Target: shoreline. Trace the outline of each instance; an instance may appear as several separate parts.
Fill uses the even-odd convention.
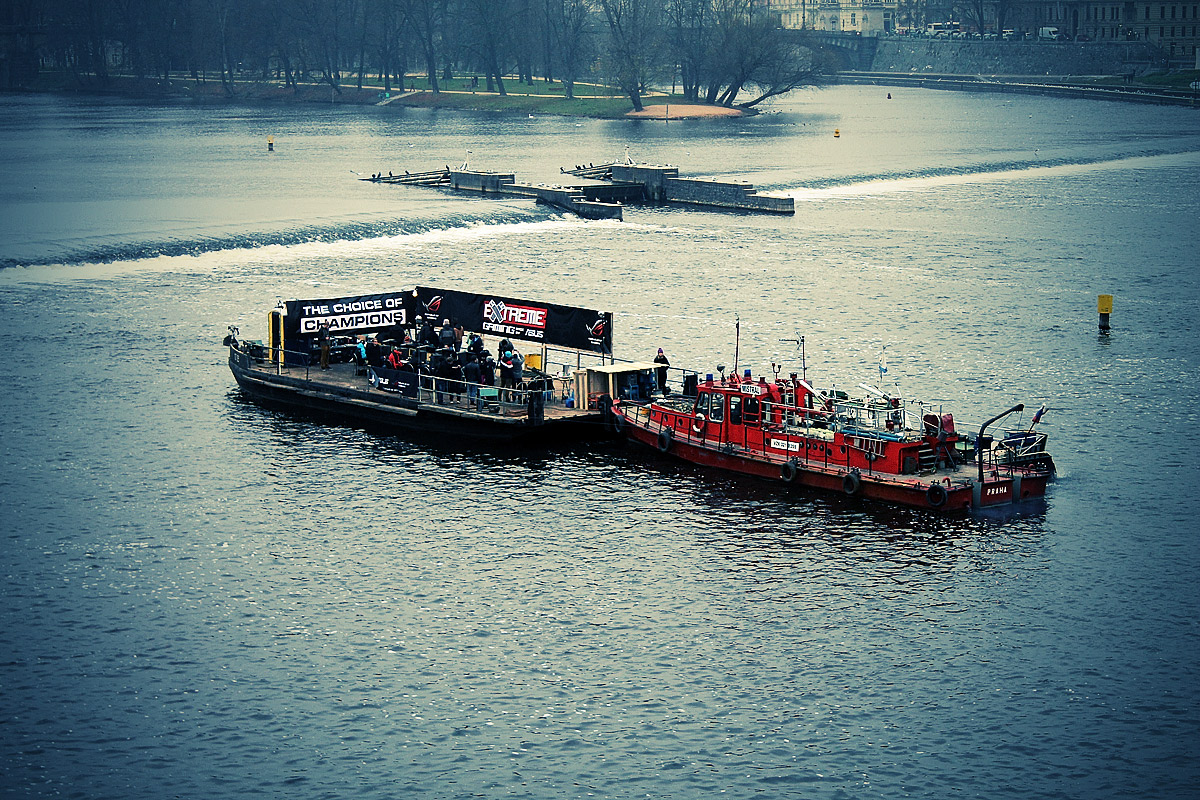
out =
[[[1052,76],[936,74],[846,71],[837,75],[837,83],[851,85],[897,86],[916,88],[984,93],[1015,93],[1125,102],[1186,106],[1195,107],[1200,106],[1200,92],[1175,90],[1139,83],[1110,83],[1117,76],[1095,76],[1092,82],[1081,81],[1075,76],[1062,76],[1056,79]]]
[[[386,90],[381,86],[341,86],[335,89],[328,84],[304,84],[294,87],[263,81],[238,82],[231,94],[220,81],[184,79],[165,82],[160,79],[113,76],[105,85],[46,81],[41,85],[3,90],[9,94],[42,94],[119,97],[129,99],[218,105],[223,104],[303,104],[370,107],[427,108],[535,114],[596,119],[646,119],[673,120],[742,117],[756,114],[756,110],[698,104],[685,101],[681,97],[658,94],[643,97],[644,110],[636,113],[626,95],[581,95],[569,100],[560,95],[510,92],[504,95],[474,90],[444,89],[435,94],[427,89]]]

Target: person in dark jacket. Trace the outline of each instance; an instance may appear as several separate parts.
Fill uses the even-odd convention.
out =
[[[494,359],[488,351],[484,350],[479,358],[481,378],[480,383],[486,386],[495,386],[496,380],[495,374],[496,366]]]
[[[423,320],[418,337],[418,344],[422,346],[427,346],[437,348],[439,341],[437,334],[432,325],[428,320]]]
[[[457,353],[452,352],[449,354],[450,370],[448,385],[449,390],[454,396],[454,401],[456,404],[461,402],[462,396],[464,389],[464,375],[463,366]]]
[[[438,333],[438,345],[441,347],[454,349],[455,343],[455,335],[454,330],[450,323],[450,319],[443,319],[442,327]]]
[[[453,375],[452,351],[447,348],[439,348],[431,358],[431,366],[435,379],[435,402],[441,404],[445,402],[446,395],[450,390],[450,381]]]
[[[463,373],[464,379],[467,383],[467,396],[468,404],[477,404],[479,392],[479,385],[482,380],[482,370],[479,362],[476,356],[468,352],[464,355],[465,363],[463,366]]]
[[[669,390],[667,387],[667,378],[669,362],[662,348],[658,348],[657,356],[654,358],[654,362],[663,365],[656,368],[658,389],[664,394],[669,394]]]
[[[383,349],[376,336],[372,336],[368,340],[365,346],[367,363],[373,367],[378,367],[384,362]]]
[[[329,362],[331,343],[330,329],[328,323],[322,322],[319,328],[317,336],[317,340],[320,350],[320,369],[325,370],[330,369]]]

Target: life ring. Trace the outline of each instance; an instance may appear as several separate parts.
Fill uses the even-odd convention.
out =
[[[701,412],[697,412],[694,417],[692,428],[692,432],[699,434],[703,432],[706,419],[705,415]]]
[[[844,492],[848,495],[853,495],[857,493],[861,485],[861,479],[859,471],[855,470],[845,474],[842,484]]]
[[[667,429],[664,429],[659,431],[657,438],[657,448],[660,452],[665,453],[669,451],[673,441],[673,436],[671,430]]]
[[[797,463],[795,459],[791,459],[781,465],[780,470],[781,479],[789,483],[794,482],[798,474]]]
[[[948,498],[948,494],[945,488],[939,483],[932,483],[926,491],[926,498],[932,508],[938,508],[945,504]]]

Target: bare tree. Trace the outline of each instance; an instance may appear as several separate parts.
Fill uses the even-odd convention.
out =
[[[516,0],[464,0],[463,8],[467,16],[467,36],[475,59],[484,71],[489,90],[493,88],[502,96],[508,95],[502,79],[512,58],[512,32],[519,8]]]
[[[669,0],[666,9],[672,53],[679,71],[682,93],[688,100],[699,101],[702,86],[712,82],[712,62],[715,51],[715,23],[712,0]]]
[[[567,99],[574,99],[574,86],[585,65],[591,60],[594,50],[593,18],[587,0],[546,0],[546,19],[548,28],[547,45],[547,72],[555,59],[560,71]]]
[[[426,69],[431,91],[435,94],[439,92],[437,69],[439,45],[446,9],[446,0],[403,0],[402,6],[404,19],[411,27],[425,61]]]
[[[599,0],[609,29],[608,52],[619,88],[630,98],[634,111],[643,111],[642,96],[650,79],[660,65],[660,44],[662,40],[662,6],[660,0]]]
[[[722,51],[725,55],[724,88],[715,99],[721,105],[732,106],[741,92],[751,86],[758,93],[753,99],[740,105],[747,108],[755,106],[770,98],[819,81],[824,70],[810,49],[800,44],[794,35],[780,26],[777,21],[762,8],[748,4],[742,12],[726,17]]]

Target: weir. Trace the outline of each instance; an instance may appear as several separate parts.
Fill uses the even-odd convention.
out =
[[[407,185],[441,187],[494,195],[529,197],[589,219],[623,219],[622,206],[652,203],[671,203],[712,208],[782,214],[795,214],[794,197],[762,195],[748,182],[710,179],[681,178],[677,167],[672,166],[613,162],[599,165],[578,166],[569,170],[561,168],[560,173],[593,182],[568,185],[531,184],[518,182],[514,173],[445,168],[437,170],[399,175],[381,173],[362,180]]]

